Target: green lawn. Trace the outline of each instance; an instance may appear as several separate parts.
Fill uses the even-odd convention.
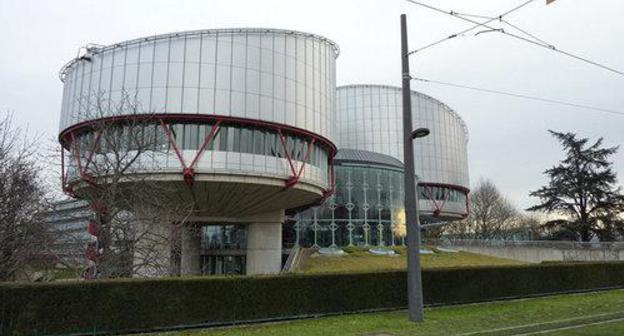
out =
[[[317,335],[329,336],[336,335],[370,336],[377,335],[413,335],[474,336],[531,335],[539,331],[560,329],[565,327],[586,325],[587,327],[554,331],[545,335],[590,335],[619,336],[624,334],[624,325],[623,321],[601,324],[596,323],[624,318],[624,289],[604,292],[550,297],[481,304],[426,309],[425,322],[418,324],[408,323],[405,311],[379,313],[346,315],[251,326],[206,330],[199,330],[154,334],[150,336],[225,336],[248,335],[273,335],[277,336],[294,335],[308,336]]]
[[[301,273],[356,272],[367,272],[401,270],[406,269],[406,254],[405,248],[394,248],[400,254],[392,256],[384,256],[374,255],[370,253],[365,249],[346,249],[348,254],[340,256],[313,255],[303,260],[301,264],[296,272]],[[448,268],[464,266],[516,265],[524,264],[522,262],[465,252],[449,253],[438,252],[432,255],[421,255],[422,268]]]
[[[577,326],[556,331],[549,332],[536,334],[531,334],[534,335],[563,336],[617,336],[624,335],[624,321],[620,320],[615,321],[617,322],[602,322],[598,324],[584,327],[579,327]]]

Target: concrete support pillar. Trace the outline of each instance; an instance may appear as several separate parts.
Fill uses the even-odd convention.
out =
[[[133,264],[132,276],[155,277],[170,275],[171,271],[171,226],[167,221],[162,222],[155,216],[150,216],[143,214],[138,214],[135,226],[136,234],[132,260],[129,261]]]
[[[282,249],[282,225],[284,221],[284,210],[276,212],[255,216],[253,221],[248,225],[247,236],[246,275],[266,274],[276,274],[281,271]]]
[[[188,225],[182,229],[181,246],[181,255],[180,274],[183,276],[201,275],[200,255],[201,239],[200,232],[201,232],[200,228]]]

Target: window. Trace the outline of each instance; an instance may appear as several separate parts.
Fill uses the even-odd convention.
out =
[[[251,129],[247,128],[243,128],[239,130],[241,131],[240,149],[241,153],[253,153],[253,133]]]
[[[198,149],[199,147],[198,134],[199,125],[191,124],[187,124],[185,125],[184,126],[184,144],[183,149]],[[203,143],[203,138],[202,141]]]
[[[286,148],[289,155],[291,159],[294,159],[295,149],[295,142],[296,140],[292,137],[288,137],[287,135],[286,140]]]
[[[265,149],[264,153],[269,156],[276,156],[275,144],[276,140],[276,134],[267,132],[265,135]]]
[[[175,124],[170,127],[172,136],[175,140],[175,141],[177,148],[184,148],[183,146],[184,132],[184,125],[182,124]]]
[[[228,151],[237,152],[241,152],[241,129],[236,127],[231,127],[229,136],[228,140],[231,140],[229,145],[228,143]]]
[[[241,275],[245,274],[246,262],[246,257],[242,255],[208,255],[202,256],[201,263],[202,275]]]
[[[228,135],[230,128],[227,126],[221,125],[219,132],[219,142],[218,147],[215,147],[220,151],[226,151],[227,149],[227,145]]]
[[[270,152],[265,152],[265,144],[266,132],[261,130],[257,130],[252,131],[254,132],[254,153],[260,155],[266,155]]]
[[[245,249],[247,244],[246,239],[246,229],[245,225],[203,225],[201,231],[201,246],[203,251],[230,249]]]
[[[227,151],[237,153],[245,153],[270,156],[281,158],[286,158],[286,150],[292,160],[302,161],[307,158],[307,163],[323,170],[328,170],[328,149],[320,143],[310,145],[311,139],[288,134],[283,135],[285,144],[282,143],[281,136],[277,130],[260,128],[244,127],[237,125],[225,125],[221,124],[214,134],[205,150]],[[128,149],[155,150],[160,152],[173,151],[169,137],[175,142],[175,146],[180,150],[197,150],[204,145],[206,138],[213,130],[213,124],[172,123],[167,126],[170,132],[169,136],[158,123],[112,128],[102,135],[99,143],[95,149],[97,153],[105,153],[115,150],[119,151]],[[95,133],[80,134],[77,138],[81,153],[86,153],[93,149]]]

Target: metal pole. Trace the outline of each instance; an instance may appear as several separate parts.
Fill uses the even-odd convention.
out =
[[[416,183],[414,165],[414,155],[413,151],[411,97],[410,82],[411,78],[409,72],[407,32],[406,19],[406,14],[401,14],[401,50],[402,72],[403,133],[404,141],[404,179],[406,224],[407,234],[407,268],[408,310],[409,320],[413,322],[420,322],[424,320],[422,290],[422,284],[419,253],[420,247],[420,229],[418,207],[416,193]]]

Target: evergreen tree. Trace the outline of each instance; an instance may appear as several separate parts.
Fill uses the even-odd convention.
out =
[[[565,158],[556,165],[543,173],[550,178],[549,183],[537,190],[530,193],[531,196],[539,198],[541,203],[526,210],[539,211],[551,214],[556,214],[563,217],[544,223],[545,229],[550,232],[553,238],[588,241],[595,235],[602,240],[614,240],[624,232],[624,222],[621,217],[624,212],[624,196],[621,191],[621,187],[617,187],[616,173],[613,168],[613,164],[608,158],[617,152],[618,147],[603,147],[603,138],[590,145],[588,138],[579,138],[573,133],[561,133],[548,130],[561,144],[565,153]]]

